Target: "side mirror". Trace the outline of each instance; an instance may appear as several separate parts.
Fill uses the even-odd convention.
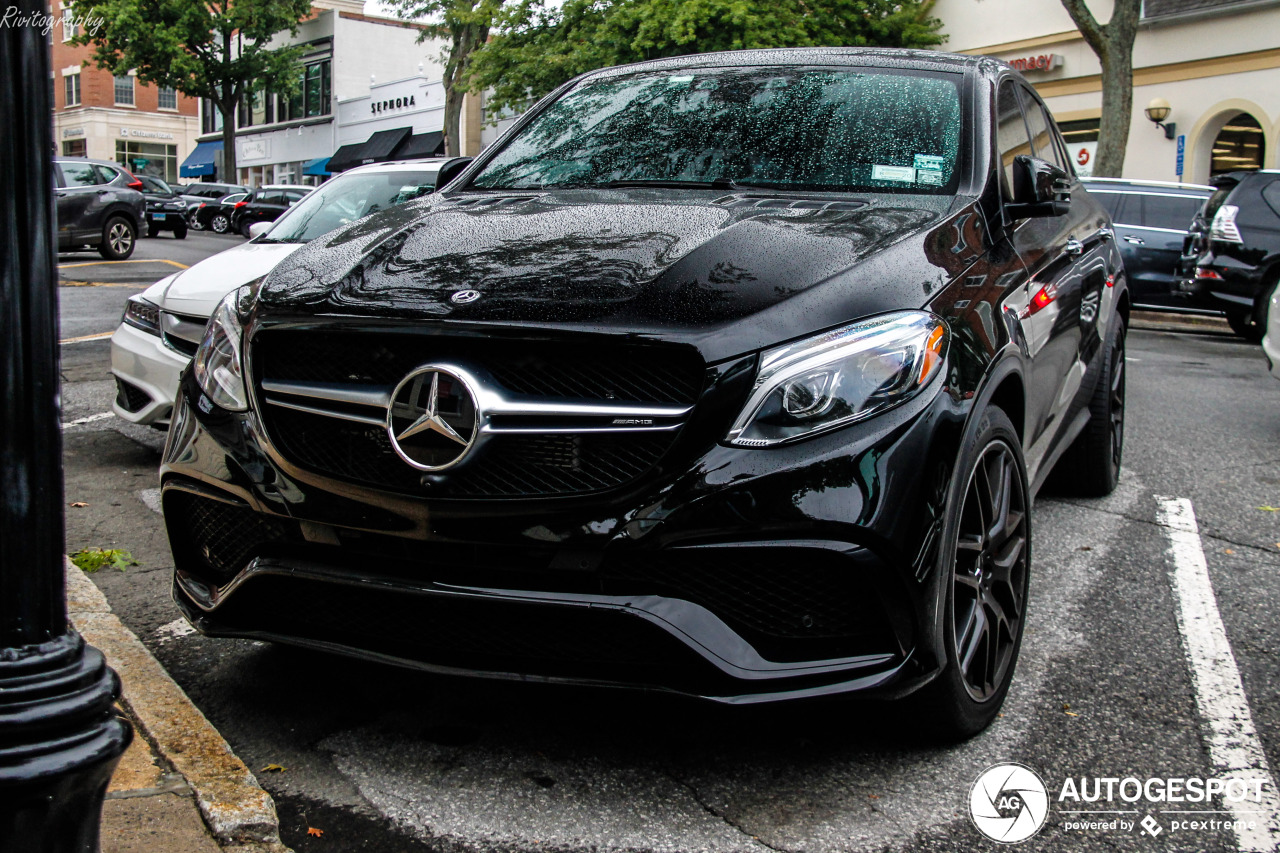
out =
[[[1070,203],[1070,176],[1062,169],[1046,161],[1026,155],[1019,155],[1014,158],[1013,169],[1013,202],[1006,205],[1006,211],[1015,219],[1038,217],[1059,216],[1068,212]]]
[[[439,190],[445,187],[459,175],[475,159],[467,156],[450,160],[443,165],[438,173],[435,189]]]
[[[265,221],[253,223],[249,226],[249,233],[250,239],[254,239],[268,232],[273,226],[275,222]]]

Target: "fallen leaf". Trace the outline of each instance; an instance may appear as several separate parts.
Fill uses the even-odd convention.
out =
[[[1224,549],[1223,553],[1230,555],[1235,553],[1234,550],[1230,549]]]
[[[82,549],[70,555],[73,564],[88,573],[94,572],[105,566],[111,566],[123,572],[129,566],[139,565],[128,551],[121,549]]]
[[[1280,508],[1267,505],[1257,506],[1256,509],[1267,512],[1280,512]]]
[[[1067,703],[1063,703],[1063,707],[1062,705],[1064,711],[1069,711],[1071,706]]]
[[[1065,711],[1064,713],[1069,716],[1076,717],[1080,716],[1077,713],[1069,711]]]
[[[87,502],[80,501],[70,503],[70,507],[75,508],[83,508],[88,506]]]
[[[321,837],[324,833],[324,831],[313,827],[308,827],[307,832],[307,836]]]
[[[1084,551],[1091,551],[1093,547],[1089,546],[1082,546],[1077,550]]]
[[[872,794],[868,795],[869,799],[878,800],[880,797],[877,795]]]
[[[267,765],[263,767],[261,772],[283,772],[287,769],[280,765],[272,763]]]

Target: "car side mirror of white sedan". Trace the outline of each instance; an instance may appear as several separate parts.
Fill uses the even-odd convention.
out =
[[[251,240],[264,234],[272,228],[275,222],[257,222],[250,225],[249,230],[249,236]]]

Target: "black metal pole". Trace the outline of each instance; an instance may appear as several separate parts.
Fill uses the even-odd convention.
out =
[[[40,0],[17,0],[0,29],[0,387],[5,395],[0,410],[0,851],[28,853],[91,853],[98,849],[100,815],[106,785],[133,732],[112,710],[121,685],[102,657],[68,625],[65,597],[62,471],[58,394],[52,146],[52,104],[48,37],[42,25],[51,7]]]

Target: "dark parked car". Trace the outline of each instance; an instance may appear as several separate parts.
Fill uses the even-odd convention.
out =
[[[200,203],[211,204],[230,194],[237,193],[247,194],[250,190],[246,186],[212,182],[198,182],[181,187],[179,191],[188,206],[188,221],[189,227],[195,230],[202,230],[204,226],[193,214],[199,210]]]
[[[1197,260],[1194,279],[1184,285],[1195,304],[1224,311],[1234,331],[1249,340],[1260,341],[1265,333],[1268,307],[1280,277],[1280,170],[1263,170],[1250,173],[1232,173],[1206,205],[1206,217],[1209,224],[1206,245]]]
[[[248,197],[249,191],[231,193],[221,197],[215,201],[201,202],[189,213],[189,218],[194,222],[198,222],[199,227],[207,229],[219,234],[227,233],[231,228],[231,222],[234,205]]]
[[[1213,192],[1213,187],[1204,185],[1121,179],[1092,178],[1081,181],[1108,210],[1112,219],[1135,306],[1148,309],[1195,311],[1178,286],[1178,271],[1185,243],[1190,240],[1194,219]]]
[[[81,158],[55,158],[55,177],[58,185],[55,192],[59,251],[70,251],[86,246],[96,248],[103,257],[109,260],[127,259],[133,252],[145,213],[145,199],[140,190],[143,184],[122,166],[106,161]]]
[[[1101,496],[1117,483],[1123,443],[1125,329],[1130,297],[1107,212],[1070,173],[1065,146],[1041,100],[1014,69],[989,58],[882,49],[824,48],[695,55],[597,71],[571,81],[530,112],[441,191],[370,215],[312,241],[218,306],[180,391],[162,467],[163,509],[176,564],[174,599],[204,634],[274,640],[440,671],[525,680],[626,685],[741,703],[855,692],[911,699],[923,724],[960,738],[994,719],[1010,684],[1027,618],[1032,496],[1054,470],[1060,488]]]
[[[143,185],[143,194],[146,200],[146,214],[147,230],[144,236],[153,236],[161,231],[170,231],[176,239],[184,239],[188,231],[186,216],[186,203],[172,187],[162,180],[153,176],[142,175],[137,178]]]
[[[243,199],[233,204],[230,229],[248,238],[250,226],[258,222],[272,222],[307,195],[311,191],[312,187],[285,185],[268,185],[252,191]]]

